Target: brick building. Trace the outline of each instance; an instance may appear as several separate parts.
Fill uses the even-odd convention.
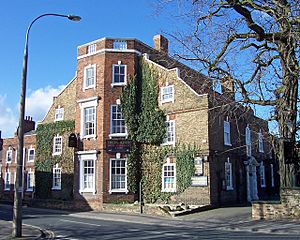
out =
[[[158,34],[154,39],[154,48],[134,39],[122,39],[102,38],[78,47],[76,76],[54,100],[41,126],[51,126],[53,130],[47,140],[51,143],[51,156],[38,161],[51,161],[51,166],[47,170],[50,184],[45,190],[44,198],[72,200],[78,208],[86,205],[94,209],[101,209],[103,203],[123,201],[132,202],[137,199],[137,194],[128,190],[127,154],[123,151],[111,153],[107,149],[106,140],[120,141],[129,138],[121,106],[120,96],[123,88],[137,73],[141,57],[149,67],[157,72],[158,106],[165,114],[167,135],[161,146],[174,146],[178,144],[196,144],[200,150],[194,157],[194,173],[191,177],[191,185],[182,193],[177,194],[176,181],[176,159],[166,157],[158,174],[161,179],[161,191],[171,194],[170,202],[203,205],[220,205],[245,202],[265,198],[272,198],[278,191],[277,165],[271,154],[267,122],[256,117],[251,109],[235,102],[233,84],[228,80],[222,80],[222,93],[214,92],[210,79],[185,65],[176,61],[168,56],[168,39]],[[62,133],[58,131],[58,124],[65,121],[75,121],[75,126]],[[78,141],[75,149],[68,147],[68,138],[71,132],[75,133]],[[2,152],[6,155],[8,144]],[[4,172],[4,164],[1,171]]]
[[[18,139],[16,133],[14,137],[8,138],[3,139],[3,147],[1,156],[0,167],[1,172],[0,193],[0,200],[12,201],[14,196],[14,186],[16,179],[16,169],[18,146]],[[31,117],[26,117],[24,121],[24,139],[23,162],[23,171],[22,182],[23,190],[22,195],[23,199],[32,199],[34,193],[35,185],[34,176],[35,170],[35,166],[34,164],[35,160],[36,142],[35,127],[35,123]]]

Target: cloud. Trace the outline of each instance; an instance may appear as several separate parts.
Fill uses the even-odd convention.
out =
[[[11,109],[11,108],[7,106],[6,99],[6,95],[0,95],[0,129],[2,132],[2,137],[12,137],[14,133],[16,130],[17,123],[18,121],[16,112]]]
[[[51,105],[53,101],[53,97],[58,95],[65,85],[63,85],[56,88],[49,86],[30,91],[27,97],[26,96],[26,101],[25,116],[31,116],[35,122],[39,121],[43,120],[43,119]],[[11,108],[7,102],[6,95],[0,95],[0,129],[2,132],[2,137],[5,138],[9,137],[13,137],[18,125],[19,111],[19,104],[15,104],[16,108]]]
[[[66,86],[62,85],[57,88],[53,88],[52,86],[48,86],[44,88],[41,88],[31,91],[26,99],[26,109],[25,107],[26,116],[30,116],[32,117],[34,121],[42,121],[45,116],[53,101],[53,97],[58,95],[58,93]]]

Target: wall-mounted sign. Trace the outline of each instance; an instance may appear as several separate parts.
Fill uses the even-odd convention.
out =
[[[208,177],[206,176],[198,176],[196,177],[197,176],[191,178],[192,182],[192,186],[208,186]]]
[[[129,153],[131,150],[132,145],[132,141],[130,140],[125,139],[119,140],[121,139],[115,139],[113,140],[109,139],[111,140],[106,140],[106,152],[111,153]]]

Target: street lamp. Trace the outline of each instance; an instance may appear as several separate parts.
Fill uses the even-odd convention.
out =
[[[73,21],[80,21],[81,17],[73,15],[66,15],[50,13],[46,13],[39,16],[34,19],[30,24],[27,30],[25,44],[23,61],[22,82],[21,92],[20,97],[20,110],[19,115],[18,138],[18,151],[16,171],[16,179],[14,195],[13,218],[13,228],[12,237],[22,237],[22,199],[21,194],[23,190],[22,182],[23,162],[22,163],[23,156],[24,136],[24,132],[23,125],[24,127],[25,105],[26,88],[27,72],[28,50],[28,39],[30,30],[33,24],[39,19],[46,16],[50,16],[63,17]]]

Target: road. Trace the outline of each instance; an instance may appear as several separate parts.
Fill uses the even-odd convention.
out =
[[[75,213],[60,211],[30,208],[23,208],[23,223],[39,227],[48,231],[53,238],[58,239],[102,239],[106,240],[119,239],[168,239],[172,240],[181,239],[271,239],[300,239],[299,231],[300,225],[300,221],[252,221],[250,218],[250,208],[234,208],[209,211],[182,217],[173,219],[147,216],[92,212],[87,212]],[[12,207],[8,205],[0,205],[0,220],[10,221],[12,217]]]

